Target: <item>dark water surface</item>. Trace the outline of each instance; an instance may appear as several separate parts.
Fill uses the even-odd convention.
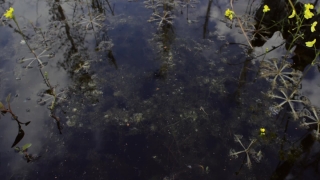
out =
[[[1,14],[12,6],[22,34],[17,27],[13,20],[4,21],[0,28],[0,100],[7,108],[6,97],[11,93],[10,105],[13,112],[21,122],[32,121],[28,126],[20,125],[25,134],[22,139],[11,148],[17,136],[19,129],[18,123],[7,113],[0,116],[0,179],[22,180],[49,179],[169,180],[204,179],[318,179],[319,144],[311,135],[311,129],[317,129],[316,125],[308,130],[299,127],[299,121],[294,121],[290,113],[290,106],[286,106],[277,114],[271,114],[270,107],[277,101],[266,96],[271,87],[270,83],[259,76],[261,70],[260,63],[261,59],[279,58],[287,52],[283,44],[264,56],[260,56],[266,50],[285,42],[277,31],[262,47],[256,47],[251,51],[241,29],[237,27],[224,17],[225,8],[230,8],[229,0],[202,0],[196,3],[192,1],[167,1],[153,10],[144,6],[155,1],[100,0],[58,1],[24,1],[0,2]],[[309,69],[304,78],[300,92],[308,98],[314,106],[319,106],[319,70],[314,66]],[[236,14],[250,14],[252,17],[261,6],[260,2],[240,0],[233,3]],[[236,151],[245,150],[240,143],[234,141],[236,135],[243,135],[241,141],[246,149],[254,138],[256,142],[247,150],[253,166],[248,168],[246,153],[241,153],[237,159],[228,155],[232,148]],[[22,59],[35,58],[23,41],[22,33],[31,47],[45,65],[40,71],[36,60],[28,67],[29,61],[19,63]],[[51,111],[53,96],[41,73],[46,74],[57,96],[55,106]],[[163,16],[168,13],[167,19],[159,26],[160,20],[148,22],[155,12]],[[18,153],[14,149],[29,143],[33,144],[26,151]],[[260,128],[266,128],[266,135],[261,135]],[[90,15],[95,21],[90,23]]]

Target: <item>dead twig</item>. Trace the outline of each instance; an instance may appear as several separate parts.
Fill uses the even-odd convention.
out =
[[[253,47],[250,42],[243,28],[240,18],[239,18],[236,16],[238,23],[239,24],[242,31],[250,47],[253,49]],[[232,11],[234,11],[233,4],[233,0],[230,0],[230,3]]]

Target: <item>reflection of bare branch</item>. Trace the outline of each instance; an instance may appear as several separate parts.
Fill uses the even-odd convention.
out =
[[[5,25],[3,20],[2,20],[4,16],[3,14],[0,19],[1,22],[3,26]]]
[[[101,41],[96,48],[97,51],[107,51],[111,50],[111,49],[114,45],[112,42],[112,40],[103,40],[105,41]]]
[[[53,114],[49,115],[54,119],[56,120],[57,126],[60,133],[61,135],[62,133],[62,127],[60,123],[60,118],[58,117]]]
[[[240,17],[239,19],[236,15],[236,19],[238,20],[238,24],[239,24],[242,31],[250,47],[253,49],[253,47],[250,42],[246,34],[242,25],[242,23],[240,19]],[[230,0],[230,3],[232,11],[234,11],[233,4],[233,0]]]
[[[262,27],[257,30],[253,22],[249,22],[253,19],[250,15],[244,15],[240,17],[238,17],[241,23],[242,23],[243,32],[240,33],[246,32],[248,37],[250,36],[250,41],[254,40],[255,39],[257,35],[261,35],[260,36],[263,40],[267,41],[267,38],[262,34],[270,34],[270,33],[266,27],[262,25],[258,25]],[[235,26],[236,27],[241,27],[240,24],[236,23]]]
[[[201,2],[197,0],[182,0],[179,2],[180,6],[184,8],[184,7],[188,7],[195,8],[196,7],[195,4],[199,4]]]

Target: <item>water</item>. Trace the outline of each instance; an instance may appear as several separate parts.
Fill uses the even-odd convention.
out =
[[[313,125],[309,131],[299,127],[300,119],[295,122],[290,114],[291,110],[288,104],[280,111],[274,114],[268,109],[283,100],[267,98],[267,93],[271,88],[270,83],[259,75],[260,63],[267,46],[270,51],[265,59],[276,57],[280,59],[285,53],[284,41],[279,33],[275,33],[262,47],[256,47],[251,52],[246,40],[239,27],[228,28],[231,24],[224,16],[225,9],[230,8],[229,1],[203,1],[193,4],[167,4],[158,7],[154,10],[146,8],[146,4],[141,1],[84,1],[23,1],[0,4],[4,12],[11,5],[15,9],[14,13],[27,41],[37,55],[42,54],[41,61],[45,66],[39,69],[37,59],[33,59],[32,68],[26,68],[31,61],[19,62],[34,57],[23,40],[14,21],[10,20],[0,27],[1,60],[0,65],[0,89],[1,101],[7,108],[6,97],[11,92],[10,106],[13,112],[21,122],[32,121],[28,126],[20,125],[25,134],[17,144],[14,143],[19,129],[18,123],[10,117],[8,112],[1,117],[0,140],[0,175],[4,179],[219,179],[280,179],[293,177],[317,179],[317,167],[312,166],[316,161],[319,143],[312,138]],[[312,66],[302,82],[301,93],[311,100],[313,105],[318,105],[318,70]],[[234,3],[235,12],[254,15],[254,10],[248,12],[248,7],[257,10],[261,5],[257,2],[238,1]],[[252,166],[248,168],[246,152],[239,154],[237,160],[229,155],[230,150],[241,151],[248,147]],[[162,15],[166,15],[170,10],[170,15],[166,16],[173,24],[167,22],[159,26],[159,21],[152,21],[159,16],[152,14],[157,11]],[[29,143],[33,144],[24,152],[15,152],[13,147],[22,147]],[[239,134],[243,135],[240,143],[234,141],[234,137]],[[95,20],[92,27],[90,21],[90,12]],[[261,135],[260,128],[266,128],[266,135]],[[301,103],[295,103],[296,109],[304,107]],[[57,97],[54,106],[52,103],[55,93]],[[280,46],[272,51],[272,46]],[[50,85],[54,89],[54,93],[49,89]],[[253,139],[257,140],[250,146]]]

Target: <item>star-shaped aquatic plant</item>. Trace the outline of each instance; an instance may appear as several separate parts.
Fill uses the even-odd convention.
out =
[[[288,104],[290,107],[292,112],[291,113],[295,121],[296,120],[299,118],[299,115],[297,111],[295,110],[294,103],[302,103],[307,104],[308,102],[306,97],[300,95],[299,91],[296,89],[294,90],[289,94],[287,89],[285,88],[278,88],[279,92],[283,95],[277,95],[272,91],[268,91],[267,96],[273,99],[278,99],[283,100],[281,103],[273,105],[270,109],[271,110],[276,114],[282,109],[285,104]]]
[[[55,105],[60,102],[65,101],[67,98],[67,94],[66,94],[68,91],[69,90],[61,89],[60,92],[56,93],[56,88],[52,88],[54,89],[49,89],[43,92],[40,92],[39,91],[38,96],[43,97],[39,99],[38,98],[37,103],[40,105],[44,105],[50,100],[51,100],[51,104],[47,107],[50,109],[54,109]],[[42,98],[47,97],[46,99],[42,99]]]
[[[90,61],[83,61],[85,62],[80,62],[77,66],[73,72],[76,73],[77,73],[81,70],[82,70],[86,72],[88,72],[88,71],[90,67]]]
[[[304,109],[299,113],[300,117],[303,117],[302,121],[300,125],[305,128],[307,129],[310,128],[310,125],[316,125],[316,129],[314,131],[313,129],[313,134],[316,139],[319,140],[320,136],[320,117],[319,119],[320,112],[320,108],[313,106],[310,107],[311,113],[308,109]]]
[[[287,88],[293,85],[298,85],[302,76],[302,72],[290,69],[291,65],[291,64],[284,60],[280,62],[279,66],[278,63],[278,59],[274,58],[270,59],[261,61],[260,68],[261,66],[260,75],[261,77],[266,78],[271,82],[272,89],[276,88],[277,86],[277,81],[280,81],[282,85],[286,87]]]
[[[147,21],[149,22],[158,21],[158,28],[160,28],[160,27],[165,25],[166,24],[173,24],[173,19],[176,17],[169,11],[164,11],[162,16],[158,13],[153,13],[149,20]]]
[[[38,66],[39,64],[40,68],[44,66],[46,64],[42,62],[41,59],[41,58],[46,57],[50,57],[48,58],[54,57],[54,54],[53,53],[44,55],[44,53],[49,49],[44,49],[38,56],[33,50],[32,54],[33,53],[35,57],[33,58],[23,58],[18,62],[23,63],[27,61],[32,61],[25,67],[27,68],[31,68],[31,64],[36,60],[38,61]]]
[[[260,150],[257,154],[253,148],[252,150],[252,145],[258,140],[254,139],[251,139],[249,146],[246,148],[241,141],[241,140],[243,136],[241,135],[234,135],[234,140],[237,142],[242,146],[243,150],[237,152],[233,149],[230,149],[229,156],[233,157],[234,158],[238,158],[238,155],[242,153],[246,153],[247,161],[246,165],[247,163],[248,168],[251,168],[252,164],[250,158],[250,154],[258,163],[261,159],[262,158],[262,154]]]
[[[163,7],[163,1],[151,0],[147,0],[143,2],[145,4],[145,8],[150,9],[152,9],[153,11],[157,11],[155,10],[159,7]]]
[[[101,23],[98,22],[104,21],[106,17],[105,18],[104,14],[100,14],[92,18],[91,14],[89,17],[89,19],[87,19],[83,17],[81,17],[82,21],[81,22],[76,24],[77,25],[85,24],[85,26],[86,30],[90,30],[90,26],[89,28],[90,24],[92,29],[94,26],[98,26],[100,28],[102,27]]]

